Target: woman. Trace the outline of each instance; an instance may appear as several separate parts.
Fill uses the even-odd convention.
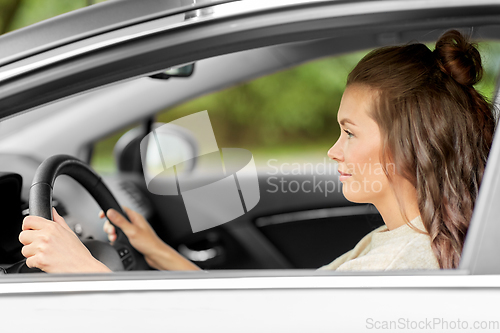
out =
[[[375,50],[363,58],[348,77],[346,90],[344,94],[338,116],[343,133],[328,155],[339,162],[344,194],[348,200],[356,202],[372,202],[377,208],[385,221],[385,226],[369,234],[351,251],[324,268],[337,269],[394,269],[457,268],[493,137],[495,122],[491,107],[473,86],[482,76],[481,58],[475,46],[467,41],[457,30],[446,32],[437,42],[433,53],[424,44],[413,44],[400,47],[388,47]],[[368,182],[367,190],[356,194],[354,183]]]
[[[345,197],[350,201],[374,204],[383,217],[385,225],[364,237],[355,248],[322,269],[357,270],[417,269],[454,268],[458,266],[464,241],[493,137],[495,122],[491,105],[472,87],[482,76],[481,58],[475,46],[467,41],[459,32],[454,30],[446,33],[438,40],[434,52],[422,44],[380,48],[366,55],[350,74],[338,114],[338,120],[343,133],[328,153],[329,157],[337,161]],[[54,214],[56,223],[36,217],[26,217],[20,237],[28,266],[38,267],[48,272],[110,271],[105,266],[93,258],[59,215]],[[189,270],[198,268],[159,239],[144,218],[134,211],[126,210],[132,224],[111,209],[107,214],[108,219],[123,230],[134,247],[144,254],[149,264],[158,269]],[[106,222],[105,227],[111,241],[116,237],[112,226]],[[69,248],[72,255],[66,256]]]

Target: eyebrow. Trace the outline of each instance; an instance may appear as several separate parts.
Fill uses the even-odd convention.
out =
[[[343,118],[343,119],[339,121],[340,125],[344,126],[346,124],[344,123],[349,123],[355,126],[357,125],[351,120],[347,118]]]

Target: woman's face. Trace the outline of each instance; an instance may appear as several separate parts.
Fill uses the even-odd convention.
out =
[[[389,182],[380,162],[381,138],[379,127],[369,115],[375,98],[375,92],[367,87],[355,84],[347,87],[343,95],[338,113],[338,120],[341,130],[341,136],[328,152],[330,158],[338,162],[338,168],[340,175],[340,180],[343,184],[343,194],[349,201],[361,203],[371,203],[375,204],[389,194],[390,188]],[[394,165],[387,165],[390,173],[395,171]]]

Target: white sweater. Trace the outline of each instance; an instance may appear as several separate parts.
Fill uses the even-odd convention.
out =
[[[439,265],[435,256],[431,248],[430,238],[424,228],[420,215],[409,223],[424,233],[416,231],[406,224],[393,230],[388,230],[385,225],[371,232],[361,239],[353,249],[339,257],[329,264],[319,268],[325,270],[353,271],[358,270],[372,271],[406,269],[439,269]]]

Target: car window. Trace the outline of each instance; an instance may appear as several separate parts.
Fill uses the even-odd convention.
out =
[[[336,164],[328,158],[327,152],[340,135],[337,113],[348,73],[369,50],[317,59],[192,99],[159,112],[155,117],[154,122],[168,123],[189,115],[197,115],[206,110],[218,148],[244,148],[253,156],[259,178],[260,197],[254,210],[251,203],[242,218],[226,227],[248,223],[252,226],[239,234],[233,230],[228,233],[219,227],[194,226],[185,214],[190,208],[179,202],[180,211],[172,212],[173,197],[164,197],[165,193],[148,194],[153,202],[168,208],[155,224],[166,231],[164,240],[204,269],[261,268],[317,268],[327,264],[352,248],[366,234],[384,223],[372,205],[354,206],[343,197]],[[132,125],[95,143],[91,163],[96,170],[103,174],[114,174],[117,170],[113,149],[120,138],[133,127]],[[500,43],[482,42],[480,46],[484,62],[485,74],[478,88],[488,98],[492,99],[499,66],[496,60],[500,54]],[[224,253],[233,253],[233,259],[210,258],[212,249],[222,248]],[[251,232],[269,247],[260,254],[251,239]],[[171,83],[189,78],[171,78]],[[209,171],[198,166],[197,171]],[[249,204],[248,199],[242,198],[245,205]],[[247,258],[244,251],[252,253]]]

